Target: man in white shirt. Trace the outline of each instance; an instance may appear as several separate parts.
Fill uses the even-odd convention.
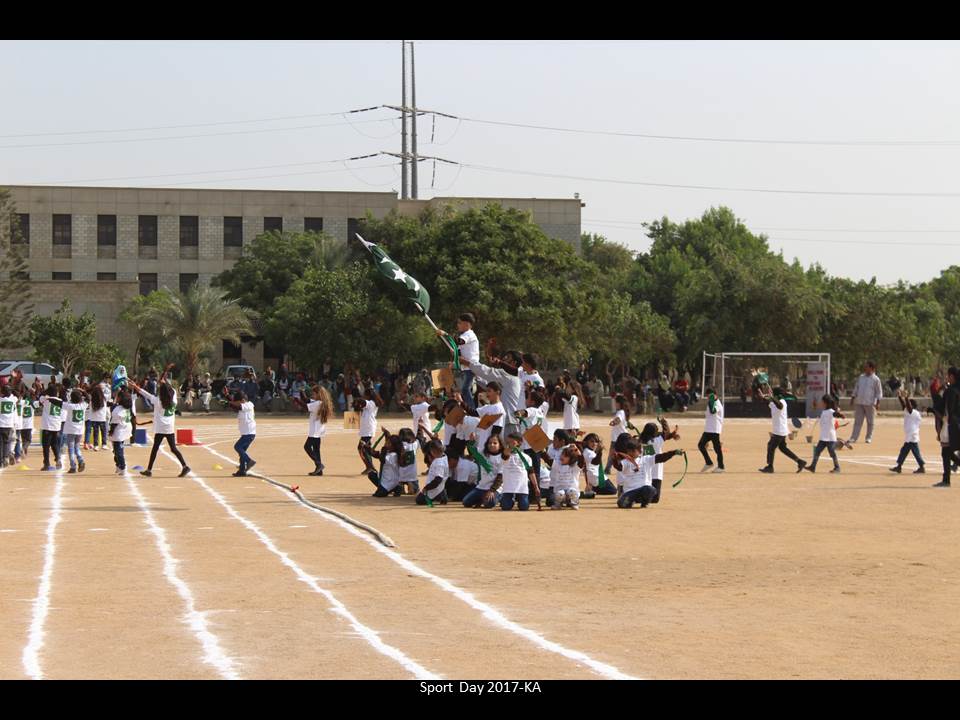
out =
[[[476,404],[472,393],[474,375],[469,366],[478,364],[480,360],[479,340],[473,329],[475,318],[471,312],[460,314],[457,321],[457,328],[458,336],[455,341],[459,346],[461,362],[464,369],[461,376],[461,395],[466,406],[471,410],[476,410]],[[437,333],[441,336],[448,334],[438,328]]]
[[[851,443],[858,441],[864,419],[866,419],[867,427],[865,442],[871,444],[876,415],[882,396],[882,383],[876,373],[876,365],[874,361],[867,361],[864,366],[864,371],[858,379],[851,398],[851,404],[855,410],[853,431],[849,439]]]
[[[486,384],[494,380],[501,386],[501,400],[504,410],[504,436],[521,432],[516,416],[517,411],[525,409],[524,395],[519,381],[518,372],[521,360],[521,353],[511,350],[504,353],[502,358],[498,360],[499,367],[494,368],[479,363],[473,364],[465,358],[461,358],[461,363],[472,370],[473,375]]]

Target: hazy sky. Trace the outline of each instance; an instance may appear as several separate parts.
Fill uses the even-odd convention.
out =
[[[432,120],[421,118],[419,152],[473,165],[583,179],[534,176],[442,164],[421,163],[419,195],[582,197],[585,228],[642,251],[649,245],[639,224],[666,215],[675,221],[698,216],[710,206],[727,205],[789,259],[822,263],[831,273],[886,282],[926,280],[960,258],[960,122],[960,42],[675,42],[421,41],[416,44],[418,106],[469,118],[581,129],[714,138],[794,141],[790,144],[666,140],[547,131],[438,119],[431,144]],[[0,98],[0,183],[399,191],[399,170],[383,157],[347,163],[322,162],[400,148],[400,122],[390,110],[340,117],[345,110],[400,102],[400,41],[124,42],[0,42]],[[947,196],[882,196],[768,193],[642,186],[629,182],[842,193],[936,194]]]

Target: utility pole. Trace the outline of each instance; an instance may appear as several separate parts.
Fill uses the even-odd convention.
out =
[[[402,100],[401,104],[402,124],[402,151],[401,164],[402,168],[401,179],[401,199],[408,199],[408,176],[407,153],[407,122],[406,99],[406,41],[402,40]]]
[[[416,102],[415,79],[415,65],[414,44],[412,40],[410,43],[411,67],[411,90],[412,118],[412,157],[411,161],[412,189],[412,199],[418,199],[418,168],[417,145],[417,115]]]

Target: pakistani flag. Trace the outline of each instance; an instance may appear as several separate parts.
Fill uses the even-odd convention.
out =
[[[358,233],[357,237],[360,241],[372,255],[378,271],[389,280],[402,284],[405,288],[405,294],[424,315],[429,314],[430,304],[430,296],[426,289],[414,278],[403,271],[389,256],[383,249],[376,244],[364,240]]]

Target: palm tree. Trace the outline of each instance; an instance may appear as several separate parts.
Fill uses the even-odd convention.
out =
[[[166,341],[182,353],[184,358],[184,372],[187,377],[191,376],[201,354],[214,348],[217,342],[224,340],[239,344],[241,335],[253,335],[254,331],[252,323],[257,314],[241,306],[234,300],[228,299],[225,292],[221,289],[195,284],[185,293],[165,288],[159,291],[157,300],[146,309],[148,321],[161,332]]]
[[[349,243],[345,243],[334,239],[325,233],[313,233],[315,243],[312,261],[316,266],[331,271],[343,267],[349,263],[353,256],[353,252]]]

